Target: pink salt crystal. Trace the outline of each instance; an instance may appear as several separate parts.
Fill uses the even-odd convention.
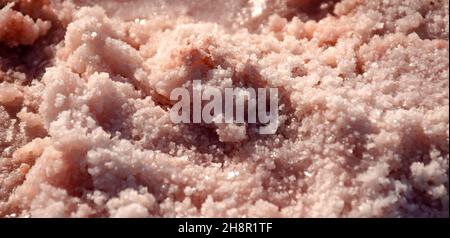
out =
[[[52,24],[48,21],[38,19],[35,21],[27,15],[24,15],[20,12],[13,10],[14,3],[9,3],[0,10],[0,42],[5,43],[10,46],[26,45],[30,45],[34,43],[39,37],[45,35],[49,30]]]
[[[19,107],[23,100],[23,94],[16,86],[12,85],[4,84],[0,84],[0,105],[5,106],[3,107],[10,108]]]

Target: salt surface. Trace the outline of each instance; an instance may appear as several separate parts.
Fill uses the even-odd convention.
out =
[[[448,217],[449,119],[448,1],[425,0],[341,1],[281,0],[180,1],[176,0],[94,1],[19,1],[14,5],[5,1],[0,2],[0,160],[0,217],[203,217]],[[199,78],[209,87],[225,88],[230,86],[277,87],[282,93],[279,129],[275,135],[261,137],[251,125],[178,125],[171,122],[168,109],[170,91],[194,80]]]

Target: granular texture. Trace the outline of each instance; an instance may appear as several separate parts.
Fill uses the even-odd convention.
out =
[[[137,0],[97,1],[18,0],[0,2],[0,217],[449,217],[449,2],[444,0],[332,0],[324,1],[302,0]],[[170,92],[199,78],[206,87],[226,88],[236,86],[278,88],[280,92],[279,127],[275,135],[259,135],[252,124],[174,124],[170,119]]]

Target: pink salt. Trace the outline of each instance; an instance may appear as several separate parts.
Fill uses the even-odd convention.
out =
[[[292,0],[166,1],[100,1],[75,0],[71,1],[21,1],[16,7],[6,1],[0,1],[0,175],[0,217],[41,217],[448,217],[449,117],[448,1],[400,0],[367,1],[355,0],[327,1]],[[283,95],[280,105],[280,127],[275,135],[263,136],[256,133],[251,125],[181,125],[172,123],[169,116],[170,103],[168,97],[171,90],[199,78],[207,85],[222,89],[231,85],[249,85],[253,87],[278,87]],[[32,45],[32,55],[46,54],[48,58],[44,66],[23,60],[18,47]],[[43,67],[44,74],[30,74],[33,68]],[[57,37],[61,33],[60,41],[46,45],[42,43]]]

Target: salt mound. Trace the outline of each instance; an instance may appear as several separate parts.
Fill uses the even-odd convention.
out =
[[[0,217],[41,217],[448,217],[449,117],[448,1],[425,0],[400,0],[366,1],[355,0],[325,1],[264,0],[194,1],[112,1],[44,1],[0,1],[0,28]],[[189,83],[199,78],[208,86],[222,89],[229,86],[276,87],[281,93],[279,130],[273,135],[259,135],[251,125],[173,124],[169,116],[171,90]]]

